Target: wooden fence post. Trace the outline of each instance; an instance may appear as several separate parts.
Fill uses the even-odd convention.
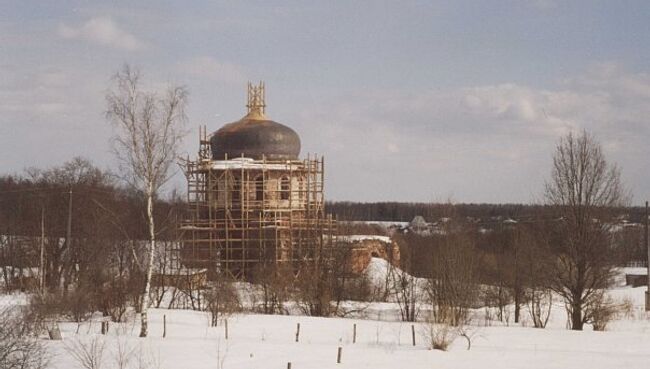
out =
[[[287,369],[291,369],[292,365],[291,362],[288,362],[287,365]]]
[[[337,358],[337,364],[340,364],[341,363],[342,355],[342,347],[338,347]]]
[[[300,323],[297,323],[296,334],[295,338],[295,342],[299,342],[300,328]]]
[[[166,328],[166,315],[163,315],[163,338],[167,337],[166,336],[167,329]]]
[[[228,320],[226,319],[224,320],[225,326],[225,338],[227,341],[228,337],[228,332],[229,334],[228,327]]]
[[[357,323],[353,324],[353,344],[356,343],[357,326],[356,324]]]
[[[412,345],[416,347],[415,328],[413,324],[411,326],[412,330],[411,328],[412,334]]]

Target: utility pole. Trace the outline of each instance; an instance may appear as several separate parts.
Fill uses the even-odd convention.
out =
[[[42,293],[44,286],[44,271],[45,273],[44,264],[44,243],[45,231],[44,222],[45,208],[42,203],[41,216],[41,226],[40,249],[40,265],[39,286]]]
[[[68,193],[69,194],[68,215],[67,223],[66,238],[66,246],[67,252],[72,252],[71,250],[72,246],[71,243],[72,211],[72,186],[70,186]],[[67,288],[65,272],[61,277],[61,289],[64,290],[64,293],[67,293]]]
[[[72,187],[70,187],[69,192],[69,199],[67,227],[66,241],[68,244],[68,248],[71,248],[71,243],[70,245],[71,240],[71,236],[72,216]]]
[[[644,245],[648,253],[648,288],[645,292],[645,311],[650,311],[650,244],[648,244],[648,203],[646,200],[645,205],[645,219],[642,220],[645,225],[645,235],[644,240],[645,244]]]

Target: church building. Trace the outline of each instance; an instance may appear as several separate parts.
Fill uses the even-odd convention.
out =
[[[298,134],[292,129],[266,117],[265,84],[253,85],[249,83],[247,113],[241,120],[225,125],[208,136],[206,128],[201,129],[199,154],[195,160],[187,160],[183,166],[188,183],[188,211],[181,227],[181,257],[184,265],[194,267],[207,268],[209,272],[227,272],[238,278],[246,278],[257,266],[288,264],[296,270],[305,263],[313,263],[330,257],[335,240],[336,222],[325,213],[323,189],[324,183],[324,157],[300,158],[301,143]]]

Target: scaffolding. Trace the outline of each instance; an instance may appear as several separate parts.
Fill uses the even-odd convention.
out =
[[[322,157],[309,157],[303,160],[255,160],[242,157],[233,159],[215,160],[210,159],[210,144],[204,127],[200,133],[199,158],[195,162],[187,159],[183,165],[188,185],[187,189],[188,203],[187,214],[181,225],[182,242],[181,255],[184,264],[189,267],[207,268],[211,273],[226,272],[238,278],[245,278],[260,264],[290,265],[296,272],[302,265],[331,259],[336,231],[336,222],[331,215],[325,215],[323,191],[324,185],[324,161]]]

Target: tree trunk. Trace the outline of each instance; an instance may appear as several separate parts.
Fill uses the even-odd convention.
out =
[[[522,294],[520,290],[521,289],[515,288],[514,291],[514,322],[519,324],[520,318],[521,296],[521,294]]]
[[[571,329],[574,330],[583,330],[582,309],[582,304],[578,303],[574,304],[573,304],[572,308],[571,319]]]
[[[514,323],[519,323],[520,319],[520,304],[517,300],[517,302],[515,302],[514,319]]]
[[[147,195],[147,217],[149,228],[149,236],[150,240],[149,251],[149,258],[147,266],[146,275],[145,286],[142,298],[141,317],[141,326],[140,337],[147,337],[148,331],[148,318],[149,294],[151,286],[152,272],[154,259],[155,245],[155,227],[153,213],[153,186],[149,183]]]

